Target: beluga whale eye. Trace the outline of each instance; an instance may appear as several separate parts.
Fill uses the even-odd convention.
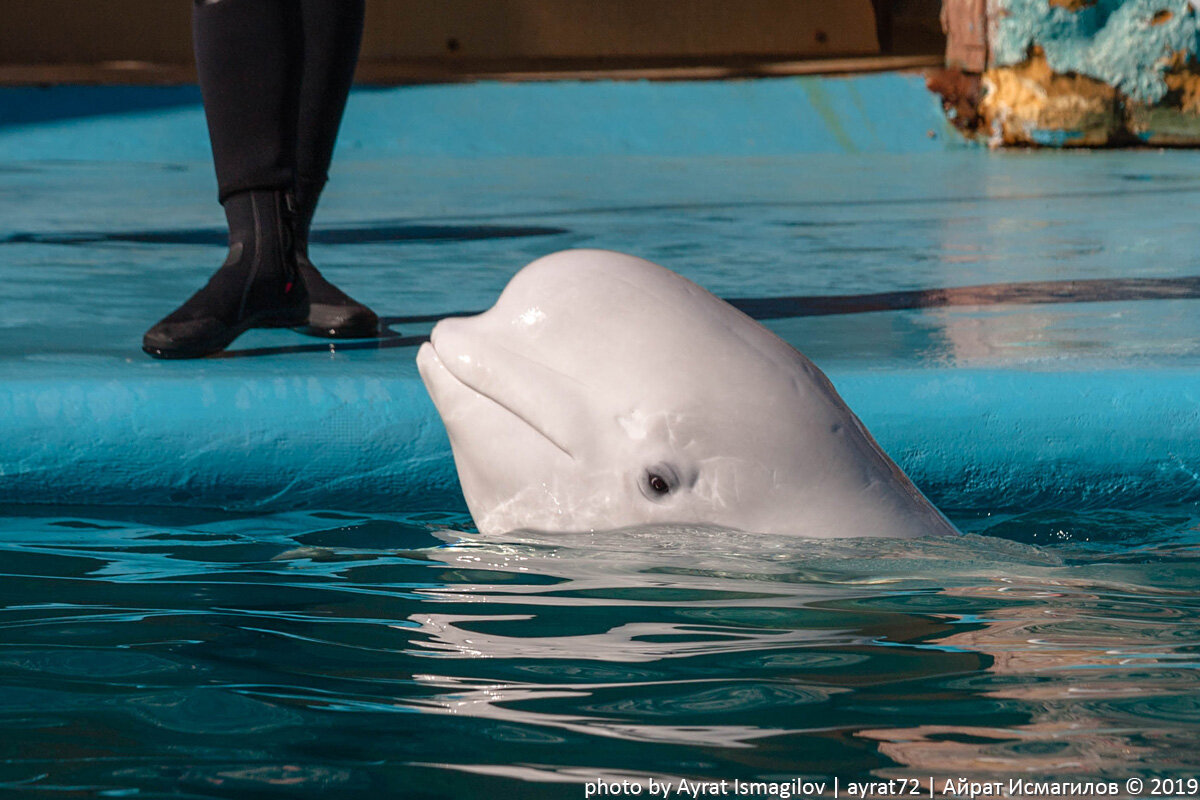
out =
[[[676,489],[680,482],[678,475],[674,468],[667,464],[658,464],[645,469],[639,481],[639,486],[644,496],[653,501],[657,501],[663,499]]]

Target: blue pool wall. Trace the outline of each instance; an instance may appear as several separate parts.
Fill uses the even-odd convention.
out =
[[[55,336],[37,299],[5,306],[8,343],[0,345],[0,502],[179,505],[247,509],[328,508],[409,510],[462,508],[447,438],[413,366],[414,345],[327,354],[309,338],[306,352],[183,363],[153,362],[135,349],[141,330],[167,307],[165,296],[111,296],[113,324],[95,326],[86,342]],[[345,122],[337,164],[390,169],[451,158],[458,167],[502,161],[543,173],[573,161],[620,156],[741,165],[800,159],[820,170],[846,163],[854,176],[887,153],[889,169],[944,204],[959,190],[969,208],[992,187],[927,186],[920,167],[953,151],[1003,181],[1003,168],[951,132],[920,74],[691,83],[591,82],[449,85],[357,90]],[[937,363],[909,369],[883,360],[821,362],[845,398],[883,445],[935,501],[947,507],[1100,506],[1199,501],[1200,381],[1195,370],[1164,363],[1079,369],[969,368]],[[67,260],[112,262],[112,251],[48,244],[13,234],[17,224],[37,225],[43,233],[106,219],[98,201],[77,210],[73,186],[111,176],[159,174],[162,170],[207,173],[209,155],[199,98],[193,88],[0,88],[0,183],[12,189],[1,274],[27,279],[31,269],[60,269]],[[422,295],[425,311],[482,307],[447,280]],[[432,183],[414,188],[449,206],[490,203],[489,198],[464,198]],[[168,201],[146,210],[145,226],[178,227],[180,218]],[[253,332],[247,345],[292,343],[288,332]],[[488,189],[503,202],[520,202],[520,180]],[[692,187],[692,200],[707,202],[727,189],[707,184]],[[590,200],[587,186],[560,199],[566,212]],[[342,214],[372,214],[374,209],[345,206]],[[404,334],[418,339],[423,329],[405,322]],[[869,202],[850,214],[881,214]],[[184,258],[167,247],[151,257]]]
[[[0,497],[5,502],[174,505],[259,510],[318,508],[460,511],[463,507],[444,430],[417,376],[403,368],[394,377],[280,377],[189,380],[181,376],[132,384],[98,376],[6,382],[0,388],[0,419],[6,419]],[[929,495],[946,508],[998,509],[1135,507],[1200,502],[1195,441],[1200,441],[1200,376],[1194,371],[1100,371],[1078,374],[1000,370],[945,371],[922,369],[887,371],[842,368],[829,373],[844,398],[887,450]]]
[[[768,156],[800,153],[923,152],[966,145],[946,122],[936,98],[926,90],[920,74],[881,73],[844,78],[808,77],[762,80],[651,82],[578,81],[460,84],[358,89],[349,104],[335,158],[369,160],[403,157],[584,157],[601,155],[690,156]],[[199,93],[195,87],[0,87],[0,161],[62,161],[196,162],[210,157]]]

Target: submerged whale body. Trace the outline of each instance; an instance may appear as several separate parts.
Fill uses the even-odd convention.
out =
[[[421,376],[446,426],[465,498],[480,532],[501,533],[515,529],[595,531],[647,524],[701,524],[784,535],[910,537],[958,532],[881,449],[815,364],[760,324],[682,276],[640,258],[608,251],[571,249],[536,260],[514,276],[492,308],[477,316],[440,320],[416,357]]]

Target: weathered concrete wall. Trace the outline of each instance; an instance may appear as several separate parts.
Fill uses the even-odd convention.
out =
[[[947,60],[969,73],[984,62],[975,101],[975,114],[967,124],[997,144],[1033,144],[1057,146],[1125,145],[1129,144],[1200,145],[1200,19],[1197,0],[989,0],[976,12],[963,0],[947,0],[945,17],[951,42]],[[985,58],[964,59],[962,45],[982,21],[986,31]]]

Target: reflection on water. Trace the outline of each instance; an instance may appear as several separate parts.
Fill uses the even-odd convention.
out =
[[[1189,511],[958,515],[959,526],[983,535],[915,542],[793,540],[698,528],[634,529],[604,534],[523,534],[491,538],[454,532],[465,520],[446,515],[374,516],[322,513],[242,517],[169,511],[9,508],[0,525],[0,785],[13,789],[90,795],[177,792],[198,796],[239,796],[266,791],[447,797],[494,790],[524,796],[580,797],[587,780],[947,777],[990,779],[1195,775],[1200,756],[1191,744],[1200,728],[1197,518]]]

